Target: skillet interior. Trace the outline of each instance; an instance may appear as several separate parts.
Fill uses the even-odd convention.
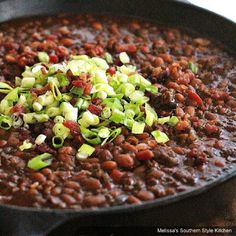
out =
[[[14,18],[29,15],[53,14],[61,12],[79,13],[83,12],[98,13],[108,13],[122,15],[132,15],[152,19],[159,22],[172,25],[180,25],[187,28],[191,28],[203,35],[207,35],[223,42],[235,52],[236,48],[235,44],[236,32],[236,27],[233,23],[213,14],[210,14],[195,7],[184,5],[181,3],[175,3],[172,1],[151,1],[145,2],[141,0],[127,2],[127,5],[120,4],[120,1],[115,0],[112,5],[107,1],[57,1],[53,0],[49,2],[45,1],[34,1],[30,2],[24,1],[16,1],[2,1],[0,7],[0,20],[3,21]],[[58,213],[58,219],[63,218],[68,212],[72,217],[74,214],[82,216],[89,214],[101,214],[111,212],[116,213],[127,210],[132,211],[140,210],[146,208],[168,204],[199,193],[229,178],[235,174],[235,168],[224,174],[225,175],[204,187],[172,197],[168,197],[156,200],[152,202],[146,203],[140,206],[115,207],[111,209],[100,209],[97,211],[86,210],[78,213],[63,210],[63,212],[59,210],[42,210],[22,208],[11,206],[0,206],[4,209],[11,211],[17,210],[31,212],[31,213],[44,212],[46,215],[52,213]]]

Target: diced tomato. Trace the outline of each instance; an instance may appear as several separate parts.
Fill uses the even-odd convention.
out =
[[[25,110],[23,106],[21,105],[16,105],[12,107],[10,111],[12,113],[19,113],[20,114],[25,113]]]
[[[67,120],[63,122],[63,125],[69,129],[70,129],[70,133],[73,135],[78,135],[79,133],[79,125],[78,123],[74,121]]]
[[[89,95],[91,92],[92,88],[92,84],[88,83],[87,82],[84,88],[84,95]]]
[[[198,105],[202,105],[203,103],[203,102],[199,95],[191,90],[188,90],[188,96],[189,98],[194,100],[194,102],[195,100]]]
[[[109,75],[113,75],[117,72],[116,71],[115,67],[110,67],[107,69],[107,73],[111,74]]]
[[[91,99],[91,102],[95,105],[100,105],[98,104],[102,103],[102,99],[97,97],[95,97]]]
[[[49,58],[50,62],[53,63],[57,63],[58,61],[58,56],[56,55],[50,55]]]
[[[154,156],[153,152],[149,150],[142,150],[144,151],[140,151],[136,154],[136,158],[139,160],[149,160],[153,158]]]
[[[72,85],[76,87],[82,88],[84,89],[84,93],[82,94],[86,95],[89,95],[92,89],[92,84],[89,83],[79,79],[77,80],[72,81]]]
[[[90,104],[88,108],[88,110],[92,113],[96,115],[100,115],[101,111],[102,113],[102,108],[93,104]]]
[[[86,83],[82,80],[76,79],[78,80],[73,80],[72,83],[73,86],[81,88],[84,88],[85,84]]]

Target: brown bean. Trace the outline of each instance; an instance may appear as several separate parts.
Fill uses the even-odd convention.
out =
[[[154,198],[155,197],[153,193],[149,191],[142,190],[140,191],[135,195],[141,200],[144,201],[153,200]]]
[[[126,142],[122,144],[121,147],[126,151],[135,152],[136,153],[137,152],[137,148],[133,145],[129,144],[131,143]]]
[[[103,205],[106,201],[105,196],[103,195],[97,195],[93,196],[86,196],[84,199],[83,203],[88,207],[99,206]]]
[[[68,205],[72,205],[76,203],[76,202],[75,198],[74,198],[68,194],[62,194],[62,198]]]
[[[106,170],[112,170],[116,168],[117,167],[117,163],[113,161],[106,161],[102,164],[102,168]]]
[[[128,195],[127,201],[128,203],[133,204],[140,204],[141,202],[139,199],[132,195],[130,195],[129,197]]]
[[[134,161],[132,157],[128,154],[121,154],[119,155],[115,158],[117,162],[120,167],[131,168],[133,167],[134,163]]]
[[[96,190],[102,187],[100,181],[98,179],[92,178],[85,178],[81,180],[81,184],[87,189],[90,190]]]
[[[67,181],[65,184],[66,187],[69,188],[77,190],[81,189],[80,188],[80,187],[79,183],[78,183],[74,181]]]
[[[60,42],[62,43],[60,44],[64,44],[63,45],[68,47],[74,44],[74,40],[69,38],[63,38]]]
[[[185,98],[182,94],[178,93],[175,95],[175,99],[179,102],[183,103],[185,100]]]
[[[40,172],[36,172],[31,174],[34,180],[44,183],[46,181],[46,177],[42,174]]]

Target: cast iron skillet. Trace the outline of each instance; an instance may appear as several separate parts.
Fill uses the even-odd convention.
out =
[[[223,182],[232,177],[236,174],[236,164],[222,176],[203,187],[186,192],[181,193],[175,196],[166,197],[145,203],[138,206],[120,206],[95,210],[85,210],[78,212],[70,210],[36,209],[5,205],[0,205],[0,234],[13,235],[44,235],[49,233],[53,229],[66,222],[65,227],[72,229],[83,226],[104,226],[153,225],[167,225],[169,226],[189,224],[189,219],[195,216],[200,217],[207,214],[213,206],[211,200],[206,204],[209,197],[213,198],[215,203],[224,199],[224,193],[217,192],[217,187],[214,188],[214,194],[221,194],[221,197],[215,198],[203,192]],[[158,0],[129,0],[125,1],[115,0],[49,0],[0,0],[0,22],[24,16],[35,15],[44,15],[62,13],[82,13],[86,12],[93,13],[108,13],[114,15],[119,15],[136,16],[157,21],[165,24],[184,27],[191,29],[199,33],[203,36],[209,36],[222,42],[235,53],[236,51],[236,24],[228,20],[213,13],[189,4],[184,1]],[[62,227],[54,234],[60,234]]]

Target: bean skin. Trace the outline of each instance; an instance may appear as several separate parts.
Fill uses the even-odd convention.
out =
[[[112,170],[116,168],[117,167],[117,163],[113,161],[106,161],[102,164],[102,168],[106,170]]]
[[[94,196],[88,196],[84,198],[84,202],[83,203],[88,207],[96,207],[100,206],[104,204],[106,200],[104,195],[96,195]]]
[[[116,159],[117,162],[120,167],[128,168],[132,168],[134,164],[134,160],[133,159],[130,155],[126,154],[121,154],[117,156]]]

